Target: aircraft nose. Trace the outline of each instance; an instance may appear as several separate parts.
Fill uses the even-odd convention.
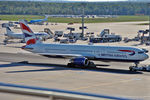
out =
[[[144,54],[144,60],[149,58],[150,57],[146,54]]]

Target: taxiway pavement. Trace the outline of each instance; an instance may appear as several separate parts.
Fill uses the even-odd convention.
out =
[[[150,98],[149,96],[150,94],[150,87],[149,85],[150,81],[149,76],[150,78],[150,73],[148,72],[130,72],[127,67],[131,65],[127,63],[109,63],[99,62],[99,68],[89,68],[85,69],[77,68],[70,68],[66,67],[66,61],[63,60],[65,59],[48,59],[48,58],[33,54],[10,53],[0,53],[0,77],[1,75],[0,81],[6,83],[10,83],[22,85],[32,86],[36,86],[50,88],[68,90],[75,91],[84,92],[114,96],[130,98],[141,98],[145,100]],[[2,98],[6,98],[8,100],[9,98],[4,95],[0,94],[1,99]],[[25,98],[20,98],[20,100],[25,100]]]

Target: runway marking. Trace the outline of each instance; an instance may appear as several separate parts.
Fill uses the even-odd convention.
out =
[[[116,84],[121,83],[126,83],[134,80],[122,80],[124,81],[114,82],[109,83],[97,84],[89,86],[85,86],[73,89],[70,89],[75,91],[78,90],[85,89],[99,86],[104,86]]]

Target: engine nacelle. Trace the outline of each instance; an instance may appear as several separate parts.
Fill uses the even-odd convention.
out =
[[[70,60],[70,62],[76,65],[83,66],[88,66],[89,64],[89,62],[87,58],[83,57],[79,58],[75,58]]]

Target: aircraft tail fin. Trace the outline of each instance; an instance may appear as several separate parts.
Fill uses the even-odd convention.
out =
[[[7,25],[6,30],[6,34],[10,34],[14,33]]]
[[[26,20],[19,20],[20,26],[22,31],[25,36],[33,36],[34,34],[32,30],[30,28],[25,21]]]
[[[46,14],[44,20],[47,20],[49,16],[47,15]]]
[[[23,33],[25,37],[25,41],[27,45],[34,44],[36,43],[38,39],[36,37],[32,30],[30,28],[25,21],[26,20],[19,20],[20,26]]]

